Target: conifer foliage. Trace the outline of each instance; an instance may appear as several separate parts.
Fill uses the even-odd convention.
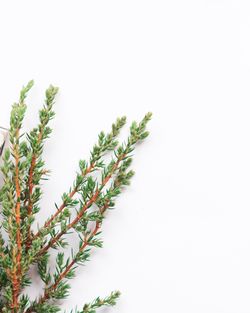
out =
[[[114,208],[117,196],[123,191],[123,187],[128,185],[135,172],[131,171],[132,155],[137,143],[145,139],[149,134],[146,128],[148,122],[151,118],[151,113],[147,113],[140,123],[133,122],[126,142],[120,144],[116,138],[126,121],[125,117],[118,118],[108,133],[100,132],[96,143],[91,151],[89,160],[79,160],[79,168],[74,181],[68,191],[62,194],[61,204],[56,204],[53,214],[47,218],[44,224],[36,228],[35,223],[36,214],[41,210],[40,203],[42,192],[41,188],[42,184],[48,177],[48,172],[43,157],[43,148],[52,131],[49,124],[54,117],[54,102],[58,91],[57,87],[51,86],[46,90],[45,102],[39,113],[39,125],[27,133],[23,133],[22,126],[27,107],[26,97],[33,84],[31,80],[26,86],[22,88],[18,102],[13,104],[10,117],[9,140],[10,144],[2,156],[1,172],[3,181],[0,192],[0,201],[2,218],[0,240],[0,286],[1,290],[0,305],[0,312],[16,313],[23,312],[53,313],[61,311],[59,303],[68,296],[70,289],[69,281],[75,276],[77,267],[83,264],[89,260],[92,249],[102,247],[101,233],[103,221],[106,217],[108,210]],[[75,311],[77,313],[95,313],[99,307],[115,305],[120,295],[119,291],[115,291],[105,298],[98,297]],[[29,298],[26,287],[32,285],[31,266],[35,267],[44,287],[42,293],[34,300]],[[71,251],[70,257],[64,255],[67,248],[67,234],[76,232],[79,242],[78,249]],[[55,268],[51,266],[51,249],[56,251]],[[111,159],[106,158],[106,154],[112,154]]]

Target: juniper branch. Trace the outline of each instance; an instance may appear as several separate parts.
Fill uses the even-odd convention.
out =
[[[42,156],[44,143],[51,133],[49,123],[55,114],[53,108],[58,88],[51,86],[46,90],[45,103],[39,114],[39,124],[28,134],[26,140],[21,131],[26,108],[26,101],[27,93],[33,85],[32,80],[21,91],[19,101],[12,106],[10,122],[10,148],[5,151],[1,168],[3,176],[3,185],[0,190],[0,201],[2,208],[3,223],[0,229],[0,313],[33,313],[54,313],[60,310],[57,300],[65,298],[69,292],[68,280],[74,277],[77,267],[89,260],[90,253],[93,247],[102,247],[102,241],[100,237],[102,224],[108,210],[114,207],[116,198],[121,192],[123,186],[128,185],[133,175],[133,171],[129,170],[132,160],[131,155],[137,143],[145,139],[148,135],[146,126],[151,117],[151,113],[147,114],[139,124],[133,122],[130,128],[130,134],[125,144],[119,144],[117,140],[120,130],[125,125],[126,117],[117,119],[109,133],[101,132],[98,137],[98,142],[94,146],[88,161],[80,160],[79,169],[72,187],[62,197],[62,203],[34,235],[31,230],[36,214],[40,209],[41,189],[41,181],[47,173]],[[32,264],[37,264],[39,276],[45,285],[44,292],[37,300],[32,302],[22,289],[33,282],[29,274],[29,269]],[[115,292],[105,299],[96,298],[93,302],[84,305],[82,310],[75,313],[94,313],[98,308],[103,306],[114,305],[119,296],[119,292]],[[67,244],[66,235],[72,230],[79,236],[79,249],[64,261],[64,252],[59,248],[65,248]],[[56,260],[57,267],[54,273],[49,269],[50,253],[50,248],[58,249]],[[105,162],[104,156],[109,151],[113,152],[113,156],[110,162]],[[8,236],[7,242],[2,235],[1,230],[5,231]],[[95,178],[95,173],[100,178]]]
[[[37,239],[41,235],[45,234],[53,228],[54,228],[59,220],[58,217],[69,204],[77,204],[77,202],[71,202],[71,200],[83,185],[86,182],[85,177],[90,173],[99,168],[103,166],[101,159],[107,151],[114,149],[117,145],[116,137],[118,136],[121,129],[126,123],[126,117],[121,117],[123,118],[118,118],[116,122],[112,126],[111,132],[106,135],[102,132],[98,135],[99,139],[97,144],[96,144],[91,152],[91,157],[88,163],[82,159],[79,163],[80,171],[77,175],[73,187],[68,194],[64,194],[63,198],[63,202],[54,214],[48,219],[40,230],[34,235],[33,240]]]
[[[16,243],[12,242],[13,246],[11,250],[12,256],[13,266],[11,275],[12,277],[12,301],[11,305],[12,311],[14,313],[18,310],[18,298],[20,290],[20,286],[22,273],[22,267],[21,263],[22,253],[22,245],[21,222],[21,182],[22,178],[20,174],[21,170],[20,161],[21,154],[20,147],[20,131],[26,110],[26,106],[25,102],[24,102],[28,92],[33,85],[33,81],[30,81],[27,86],[22,89],[20,95],[19,103],[14,104],[12,109],[11,116],[10,135],[11,149],[14,160],[14,170],[13,177],[14,175],[15,193],[15,206],[13,212],[15,217],[14,232],[16,236]],[[12,222],[10,218],[11,224]]]
[[[99,200],[98,205],[98,211],[89,214],[84,216],[82,226],[77,228],[77,231],[84,234],[84,238],[80,240],[79,248],[78,252],[74,256],[71,261],[67,260],[65,265],[62,267],[62,260],[63,262],[62,253],[58,254],[59,258],[59,274],[55,276],[55,281],[47,288],[45,289],[44,294],[39,300],[38,302],[34,302],[32,307],[30,308],[28,312],[32,311],[32,309],[38,307],[42,305],[47,301],[52,298],[59,299],[66,297],[68,293],[69,285],[62,282],[66,278],[70,278],[74,277],[74,270],[76,269],[75,264],[84,264],[88,260],[90,249],[86,250],[87,247],[102,247],[102,242],[98,239],[94,238],[100,234],[100,230],[106,211],[114,206],[114,200],[120,193],[122,187],[128,185],[130,181],[134,174],[133,170],[127,171],[131,163],[131,159],[127,159],[122,166],[120,166],[119,170],[115,179],[111,187],[107,191],[105,195]],[[91,221],[95,221],[95,227],[91,230],[87,231],[87,224]]]
[[[40,111],[39,118],[39,125],[31,131],[28,137],[30,145],[30,158],[31,160],[27,180],[27,186],[26,197],[24,206],[27,211],[27,215],[30,219],[32,216],[33,205],[39,201],[40,196],[34,195],[33,191],[35,186],[39,185],[42,176],[47,172],[41,169],[43,163],[41,157],[43,150],[43,142],[48,138],[52,131],[50,127],[47,126],[49,122],[55,115],[53,108],[54,103],[56,95],[58,92],[58,88],[51,85],[46,91],[46,96],[45,103],[43,107]],[[28,231],[26,243],[26,249],[30,248],[31,240],[30,225],[27,231]],[[36,213],[37,211],[33,212]]]
[[[117,301],[121,295],[119,291],[114,291],[107,297],[103,299],[102,299],[99,297],[97,298],[92,302],[84,305],[83,309],[81,311],[77,311],[77,313],[96,313],[96,310],[104,306],[112,306],[116,305]]]
[[[131,133],[125,146],[120,146],[114,153],[116,158],[116,162],[112,160],[105,170],[103,172],[102,182],[101,182],[100,186],[92,190],[88,201],[82,206],[77,215],[73,220],[73,221],[66,225],[66,227],[54,237],[49,241],[49,243],[42,248],[39,254],[39,256],[47,252],[49,248],[53,247],[60,239],[66,233],[80,221],[84,214],[86,210],[87,210],[97,201],[100,194],[103,189],[107,184],[116,172],[118,168],[120,163],[128,158],[129,153],[133,151],[137,142],[146,138],[148,134],[145,129],[147,122],[151,119],[151,114],[147,114],[141,122],[138,127],[134,122],[131,127]]]

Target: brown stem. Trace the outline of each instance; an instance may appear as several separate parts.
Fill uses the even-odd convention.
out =
[[[44,229],[48,228],[51,224],[56,218],[63,210],[66,206],[66,204],[64,201],[59,208],[57,210],[50,218],[50,219],[46,221],[42,228],[33,236],[32,240],[36,239],[40,236],[42,232],[41,230]],[[94,167],[95,165],[95,163],[92,163],[86,170],[83,174],[83,176],[84,176],[90,173]],[[78,190],[78,186],[76,186],[68,195],[69,198],[72,199]]]
[[[46,246],[39,252],[38,256],[40,256],[47,252],[47,250],[55,244],[66,232],[79,222],[79,221],[82,217],[84,213],[96,200],[99,194],[99,190],[97,190],[90,200],[83,206],[79,213],[71,223],[67,225],[66,229],[57,234],[54,238],[52,238]]]
[[[20,213],[21,201],[20,203],[21,192],[19,178],[19,161],[20,157],[17,148],[16,146],[14,150],[15,166],[15,177],[14,182],[15,180],[16,196],[17,200],[15,208],[16,230],[16,234],[17,251],[15,251],[16,249],[13,249],[13,256],[14,266],[12,278],[12,311],[13,313],[17,310],[19,305],[18,300],[18,298],[20,290],[20,281],[22,269],[21,266],[22,249],[21,228],[21,220]],[[18,133],[17,136],[19,136]]]
[[[126,156],[122,155],[117,161],[114,165],[112,170],[110,174],[104,179],[99,189],[96,190],[96,191],[86,204],[82,207],[78,214],[72,222],[67,225],[66,229],[60,232],[53,238],[49,241],[47,245],[42,248],[38,254],[38,256],[40,256],[47,252],[47,250],[53,246],[64,234],[78,223],[84,214],[87,209],[96,201],[101,191],[105,186],[111,178],[114,172],[115,172],[123,158]]]

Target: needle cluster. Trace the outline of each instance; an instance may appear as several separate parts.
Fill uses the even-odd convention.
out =
[[[54,110],[55,98],[58,92],[58,87],[51,86],[46,90],[44,104],[39,113],[39,125],[27,133],[22,133],[22,126],[27,107],[26,97],[33,84],[31,80],[26,86],[22,88],[18,102],[13,104],[11,112],[9,134],[10,147],[6,149],[2,158],[1,172],[3,177],[3,183],[0,190],[0,199],[2,220],[0,232],[0,312],[7,313],[55,313],[60,311],[59,300],[65,299],[68,295],[70,290],[69,280],[75,276],[77,267],[83,264],[89,260],[92,249],[102,247],[101,231],[103,222],[107,215],[107,211],[114,208],[116,198],[123,191],[123,187],[128,185],[135,172],[131,171],[132,155],[137,143],[145,139],[149,134],[146,128],[148,122],[151,118],[151,113],[146,114],[140,123],[133,122],[126,142],[120,144],[117,139],[121,129],[126,123],[126,117],[118,118],[108,133],[100,132],[96,143],[91,151],[89,160],[79,160],[79,168],[74,181],[68,191],[63,193],[60,204],[55,205],[54,211],[39,228],[34,225],[37,213],[41,210],[40,203],[42,192],[42,183],[48,178],[48,174],[43,157],[43,150],[45,142],[50,136],[52,130],[49,125],[55,115]],[[119,291],[115,291],[105,298],[97,298],[90,303],[84,305],[75,313],[95,313],[99,307],[115,305],[120,295]],[[25,288],[31,285],[33,278],[30,274],[31,265],[36,268],[36,272],[43,284],[43,293],[36,299],[30,299]],[[64,256],[68,245],[67,234],[73,232],[78,235],[78,249],[71,251],[70,257]],[[55,268],[51,267],[51,252],[53,248],[56,252],[55,261]],[[107,162],[107,154],[112,156]]]

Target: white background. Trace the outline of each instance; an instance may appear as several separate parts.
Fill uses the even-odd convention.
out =
[[[71,186],[80,157],[86,159],[100,129],[109,130],[110,125],[117,116],[126,114],[130,120],[139,119],[150,109],[155,115],[150,125],[151,137],[137,149],[134,165],[137,173],[130,188],[119,199],[116,210],[110,213],[104,225],[104,248],[95,252],[90,263],[79,269],[77,278],[72,281],[72,292],[61,308],[68,310],[91,300],[98,295],[104,296],[114,289],[120,289],[123,295],[116,308],[104,312],[135,313],[163,312],[174,313],[242,313],[250,311],[250,24],[250,1],[224,0],[195,0],[149,1],[145,0],[107,1],[61,1],[10,1],[0,3],[0,104],[0,125],[8,126],[10,106],[17,98],[20,87],[32,78],[37,82],[28,99],[29,106],[25,123],[26,130],[35,125],[38,110],[44,97],[44,90],[50,82],[61,88],[56,107],[57,117],[53,123],[54,133],[46,148],[47,166],[53,170],[50,181],[44,187],[44,198],[39,219],[41,223],[53,210],[54,201],[60,203],[60,195]]]

